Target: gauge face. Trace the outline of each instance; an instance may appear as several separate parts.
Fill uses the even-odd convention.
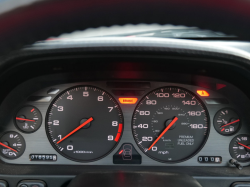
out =
[[[209,121],[207,109],[197,96],[189,91],[178,87],[164,87],[151,92],[142,99],[137,106],[134,112],[132,120],[133,135],[140,149],[148,156],[158,161],[165,162],[181,162],[195,155],[203,146],[208,138],[209,128]]]
[[[236,133],[240,128],[240,119],[238,115],[234,110],[227,108],[223,109],[222,109],[217,112],[214,118],[214,126],[217,132],[221,134],[222,135],[232,135]]]
[[[9,159],[15,159],[19,157],[24,153],[25,149],[25,141],[23,137],[19,133],[15,132],[7,132],[1,137],[0,142],[0,147],[1,155],[6,158]]]
[[[240,162],[249,162],[250,160],[250,136],[248,135],[236,135],[238,136],[234,137],[230,143],[229,150],[232,157],[233,158]]]
[[[31,133],[34,132],[40,128],[42,121],[42,116],[40,112],[36,107],[30,106],[26,106],[22,108],[21,108],[17,113],[14,120],[17,127],[22,131],[27,133]]]
[[[71,88],[58,95],[54,100],[50,106],[47,115],[46,123],[47,133],[50,140],[55,149],[62,155],[72,160],[85,162],[97,160],[107,155],[112,150],[113,150],[119,141],[123,130],[123,117],[119,105],[112,96],[102,89],[90,86],[81,86],[77,87]]]

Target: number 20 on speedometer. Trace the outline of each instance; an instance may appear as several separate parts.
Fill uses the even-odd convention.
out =
[[[185,89],[178,87],[164,87],[153,91],[152,91],[142,98],[135,110],[132,119],[132,124],[133,134],[139,148],[148,156],[160,162],[179,162],[187,160],[196,154],[204,145],[208,137],[210,125],[209,124],[209,117],[208,112],[204,104],[200,99],[200,98],[193,93]]]

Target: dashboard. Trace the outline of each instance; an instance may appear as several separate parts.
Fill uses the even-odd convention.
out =
[[[247,166],[250,162],[249,151],[250,137],[248,124],[250,120],[248,113],[250,105],[250,101],[241,90],[227,82],[213,78],[197,76],[197,80],[206,80],[206,86],[202,86],[158,81],[99,81],[64,83],[51,85],[27,95],[22,92],[25,88],[52,77],[44,76],[26,81],[11,92],[2,103],[0,110],[5,119],[1,127],[1,158],[4,162],[12,164],[81,165],[125,165],[152,166],[165,166],[169,165],[182,166],[232,166],[228,163],[232,158],[240,162],[242,166]]]
[[[98,173],[114,176],[124,173],[150,173],[164,174],[169,173],[183,173],[191,176],[203,186],[230,186],[233,182],[249,181],[249,167],[250,161],[249,154],[250,118],[249,114],[250,108],[249,70],[248,64],[250,48],[248,43],[234,42],[211,42],[168,39],[126,38],[100,38],[81,41],[55,41],[41,42],[13,53],[3,61],[0,67],[0,83],[2,87],[0,95],[0,180],[4,180],[11,186],[16,186],[23,180],[41,180],[49,186],[57,187],[66,186],[74,178],[81,173]]]

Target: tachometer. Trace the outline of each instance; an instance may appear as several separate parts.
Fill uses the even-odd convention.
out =
[[[86,161],[84,162],[93,161],[102,158],[115,148],[120,139],[123,128],[123,116],[119,105],[111,95],[105,91],[96,87],[90,86],[78,86],[67,90],[56,97],[49,108],[46,121],[47,133],[50,140],[55,149],[62,155],[70,159],[77,161]]]
[[[207,110],[205,106],[197,96],[191,92],[182,88],[176,87],[165,87],[153,91],[148,94],[140,101],[135,110],[133,116],[132,121],[133,135],[140,149],[148,156],[158,161],[165,162],[181,162],[195,155],[204,145],[208,137],[210,125],[209,122],[209,118]]]

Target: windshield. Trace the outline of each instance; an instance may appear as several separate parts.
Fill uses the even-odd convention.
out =
[[[93,37],[149,37],[166,38],[170,38],[193,39],[230,39],[235,39],[238,37],[231,35],[227,35],[220,32],[216,32],[208,30],[203,30],[196,27],[177,26],[171,25],[165,25],[153,24],[149,25],[143,24],[135,25],[127,24],[129,25],[121,26],[102,27],[96,28],[90,28],[83,31],[76,31],[72,33],[67,34],[63,34],[58,37],[52,37],[48,40],[59,39],[77,39]]]

